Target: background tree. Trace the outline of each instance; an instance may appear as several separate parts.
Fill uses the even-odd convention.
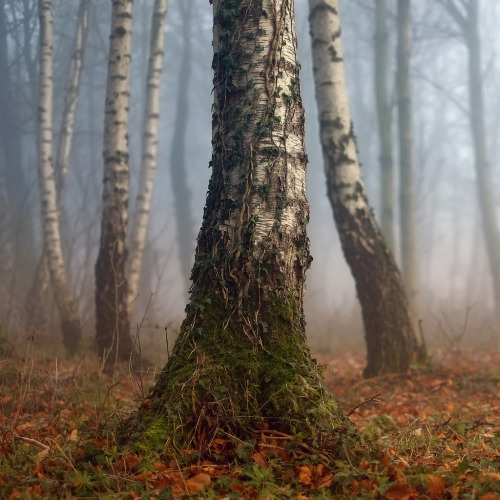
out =
[[[80,322],[78,306],[72,295],[68,282],[62,248],[62,243],[60,229],[60,214],[52,156],[53,76],[53,29],[52,6],[51,0],[40,0],[39,4],[40,20],[40,85],[39,108],[39,130],[38,134],[39,148],[39,178],[41,195],[44,238],[44,250],[56,301],[61,317],[61,327],[65,348],[71,353],[75,352],[80,341]]]
[[[306,346],[303,306],[305,272],[310,262],[306,232],[308,206],[305,196],[307,159],[304,149],[304,117],[300,94],[293,3],[287,0],[265,0],[261,3],[246,0],[214,1],[214,83],[212,175],[192,273],[193,283],[190,302],[173,354],[150,395],[151,407],[143,410],[135,420],[137,435],[155,450],[170,446],[205,446],[221,430],[237,437],[248,437],[256,426],[265,421],[278,429],[303,433],[308,438],[319,442],[337,426],[348,423],[331,395],[327,393],[323,380]]]
[[[380,182],[381,187],[380,194],[381,204],[380,223],[381,229],[387,244],[392,251],[396,251],[394,231],[394,182],[392,140],[392,103],[390,98],[387,80],[389,68],[389,36],[387,24],[388,12],[386,0],[376,0],[375,62],[375,81],[377,112],[379,131],[381,177]]]
[[[125,266],[127,255],[126,241],[128,196],[129,190],[128,112],[130,97],[131,30],[132,22],[132,0],[116,0],[112,6],[112,12],[105,113],[104,148],[103,152],[104,172],[103,206],[99,252],[95,268],[96,288],[96,341],[98,354],[102,357],[106,368],[111,370],[117,361],[127,360],[133,351],[133,344],[129,329],[128,306],[128,288],[125,273]]]
[[[459,2],[452,0],[439,0],[455,23],[462,35],[468,51],[469,108],[470,123],[473,140],[475,159],[476,185],[485,241],[489,264],[495,302],[496,320],[500,321],[500,232],[496,212],[495,201],[492,189],[492,175],[488,157],[487,138],[487,129],[485,125],[484,110],[483,83],[481,59],[481,47],[479,33],[479,0],[466,0]]]
[[[128,305],[131,309],[137,295],[144,251],[146,243],[154,178],[157,160],[159,120],[160,116],[160,86],[163,62],[164,29],[168,0],[155,0],[153,11],[149,58],[146,82],[146,102],[142,143],[140,182],[137,198],[130,241],[131,241],[131,253],[128,271]]]
[[[398,110],[399,157],[400,173],[400,222],[402,271],[408,298],[413,325],[416,331],[419,327],[419,322],[418,271],[416,241],[415,210],[413,172],[413,146],[410,71],[411,31],[411,11],[410,0],[398,0],[397,6],[398,28],[397,57],[397,88]]]
[[[406,296],[399,271],[378,227],[367,199],[358,160],[352,122],[350,115],[340,35],[341,27],[337,0],[310,0],[310,18],[315,85],[328,194],[345,256],[355,280],[359,300],[361,305],[367,345],[367,365],[363,374],[368,377],[388,372],[406,371],[417,350],[417,343],[410,319]]]
[[[189,86],[191,78],[192,54],[191,28],[193,23],[192,18],[192,2],[183,2],[180,7],[182,22],[182,54],[178,80],[176,110],[176,114],[170,159],[170,169],[175,207],[177,231],[178,249],[182,276],[185,281],[185,293],[187,297],[188,283],[192,264],[193,232],[194,224],[190,204],[192,196],[187,182],[188,176],[185,151],[189,113]]]

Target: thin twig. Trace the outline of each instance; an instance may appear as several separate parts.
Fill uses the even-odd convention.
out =
[[[370,398],[359,403],[352,408],[347,414],[348,418],[351,415],[362,406],[371,402],[376,403],[380,403],[380,399],[376,399],[383,393],[378,393],[376,394]]]
[[[34,439],[21,436],[14,431],[12,431],[12,432],[14,439],[16,439],[38,447],[44,450],[50,450],[50,447]]]

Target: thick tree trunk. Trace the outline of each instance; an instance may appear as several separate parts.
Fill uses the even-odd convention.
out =
[[[96,284],[96,343],[98,354],[102,357],[106,370],[112,370],[117,361],[126,361],[133,351],[133,343],[130,335],[127,303],[128,289],[125,273],[125,266],[127,255],[126,241],[128,196],[129,192],[128,114],[130,95],[131,28],[132,22],[132,0],[115,0],[112,5],[111,33],[105,108],[104,156],[103,205],[99,253],[95,268]]]
[[[51,0],[39,0],[40,26],[40,83],[39,106],[39,131],[38,135],[39,149],[39,176],[42,210],[44,241],[44,251],[57,305],[61,318],[61,327],[64,345],[71,355],[75,352],[79,344],[81,335],[78,305],[74,300],[69,286],[64,261],[60,231],[60,216],[54,171],[52,160],[52,145],[53,141],[52,126],[53,91],[52,67],[53,61],[53,34],[52,5]]]
[[[478,0],[469,0],[468,9],[467,29],[465,35],[469,52],[469,84],[470,106],[470,117],[474,146],[478,196],[483,225],[486,248],[489,260],[496,310],[496,319],[500,322],[500,234],[492,188],[493,184],[490,165],[488,159],[484,113],[480,42],[478,30]]]
[[[131,236],[131,253],[128,270],[128,306],[130,312],[137,297],[143,257],[147,238],[150,210],[157,159],[159,122],[160,112],[160,85],[163,60],[164,29],[168,0],[155,0],[153,13],[149,60],[147,73],[145,118],[142,145],[142,155],[140,181]]]
[[[414,328],[418,329],[419,311],[418,269],[416,250],[416,237],[413,168],[413,145],[411,99],[410,75],[411,25],[411,15],[410,0],[398,0],[397,5],[398,27],[397,72],[398,120],[400,180],[400,225],[401,247],[401,267],[410,307],[410,311]]]
[[[170,160],[170,168],[174,198],[175,216],[177,231],[178,248],[182,277],[186,285],[184,289],[187,297],[188,286],[193,258],[193,221],[191,207],[191,194],[188,184],[188,173],[186,163],[185,147],[187,126],[189,114],[189,102],[188,95],[192,62],[191,50],[192,2],[182,3],[183,50],[181,60],[181,66],[178,81],[176,115]]]
[[[394,182],[392,140],[392,107],[389,99],[387,82],[389,37],[387,22],[388,13],[386,0],[376,0],[376,22],[375,45],[375,77],[377,113],[379,132],[381,179],[381,209],[380,224],[382,232],[390,249],[395,253],[394,220]]]
[[[286,432],[300,433],[315,442],[331,439],[333,428],[349,424],[326,387],[306,345],[303,306],[305,272],[310,262],[306,229],[309,212],[306,197],[306,157],[304,149],[304,116],[300,94],[293,2],[286,0],[231,0],[214,0],[214,86],[212,175],[196,252],[190,303],[173,354],[150,395],[150,408],[140,411],[133,422],[137,446],[147,440],[149,449],[171,452],[177,447],[206,447],[218,433],[246,439],[264,422]]]
[[[393,257],[380,232],[367,199],[360,169],[349,108],[341,46],[341,28],[337,0],[310,0],[310,20],[315,84],[319,115],[321,140],[327,180],[327,189],[345,257],[355,280],[358,296],[362,310],[367,346],[367,365],[363,375],[370,377],[381,373],[406,371],[416,352],[417,344],[410,320],[407,300],[400,274]]]

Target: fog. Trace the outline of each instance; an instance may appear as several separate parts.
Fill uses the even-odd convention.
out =
[[[468,52],[460,33],[436,0],[414,1],[411,66],[417,255],[422,326],[428,346],[445,347],[452,341],[498,346],[498,328],[493,321],[495,303],[478,202],[469,109]],[[185,162],[191,212],[191,261],[201,221],[210,172],[212,83],[211,8],[208,0],[171,0],[167,14],[159,151],[148,240],[139,294],[131,324],[140,326],[143,345],[163,345],[166,326],[173,337],[183,318],[188,278],[181,270],[176,220],[184,225],[184,215],[176,209],[170,167],[179,91],[188,91],[187,128],[185,138]],[[15,165],[7,163],[6,154],[0,155],[0,321],[5,331],[23,338],[27,333],[25,301],[32,284],[42,245],[40,204],[36,165],[37,63],[38,40],[37,1],[2,1],[0,7],[5,11],[7,49],[9,74],[14,100],[2,106],[10,108],[21,148]],[[85,334],[92,336],[94,331],[94,269],[99,239],[103,172],[102,145],[110,8],[110,1],[93,0],[75,130],[75,136],[63,206],[64,248],[72,287],[78,297]],[[364,349],[363,328],[354,283],[341,250],[326,190],[312,76],[307,0],[296,0],[302,96],[306,112],[306,141],[309,160],[308,191],[311,213],[308,231],[314,260],[307,277],[306,316],[308,334],[313,350],[328,352]],[[341,0],[342,33],[351,109],[368,196],[377,218],[380,211],[380,174],[378,133],[374,81],[374,1]],[[481,2],[480,19],[482,73],[488,154],[492,176],[492,187],[498,215],[500,174],[499,169],[500,71],[498,27],[500,23],[500,6],[495,2]],[[134,210],[138,184],[152,0],[134,0],[130,122],[130,186],[129,221]],[[58,132],[78,9],[77,2],[54,1],[55,128]],[[179,82],[186,26],[180,11],[180,2],[192,2],[190,81]],[[39,319],[39,337],[57,337],[58,322],[50,292],[44,296],[45,317]],[[396,66],[396,19],[393,11],[388,22],[390,37],[390,91],[393,96]],[[9,168],[21,176],[13,205]],[[398,186],[397,145],[394,133],[396,186]],[[399,225],[396,190],[396,236]],[[395,105],[392,126],[397,126]]]

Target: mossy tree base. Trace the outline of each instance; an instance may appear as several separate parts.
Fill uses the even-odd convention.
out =
[[[188,314],[172,356],[148,399],[127,427],[128,441],[132,431],[134,448],[170,455],[182,449],[205,450],[215,437],[232,437],[244,441],[251,438],[256,430],[265,426],[303,438],[315,446],[327,447],[336,442],[335,431],[344,432],[353,428],[332,396],[327,392],[320,368],[311,357],[302,334],[302,321],[291,301],[275,296],[267,311],[260,311],[261,317],[266,319],[266,335],[251,334],[248,327],[249,319],[236,311],[231,315],[221,303],[208,305],[204,312]]]

